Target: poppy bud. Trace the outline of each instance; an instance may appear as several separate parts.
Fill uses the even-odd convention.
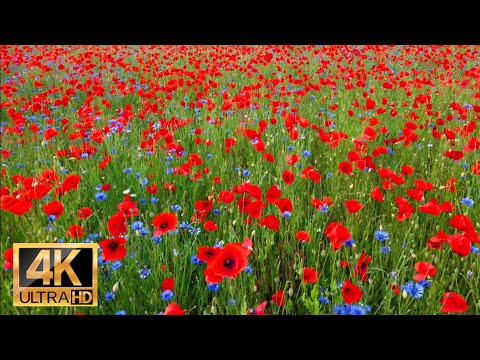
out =
[[[408,295],[406,291],[407,290],[403,290],[402,292],[402,296],[405,300],[406,299]]]
[[[124,196],[125,195],[130,193],[130,188],[128,188],[128,189],[123,191]]]
[[[294,292],[293,288],[291,288],[288,290],[288,294],[290,297],[293,296]]]
[[[256,292],[257,291],[257,287],[255,284],[253,287],[253,292]]]
[[[252,230],[251,235],[250,237],[254,237],[255,233],[256,235],[256,230]]]
[[[324,248],[321,252],[321,256],[324,257],[328,254],[327,253],[325,249]]]
[[[113,292],[117,292],[119,289],[119,282],[116,282],[113,287],[112,290]]]
[[[211,313],[214,315],[218,314],[217,313],[217,309],[213,304],[211,308]]]

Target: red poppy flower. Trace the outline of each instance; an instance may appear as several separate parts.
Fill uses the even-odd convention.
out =
[[[434,276],[436,274],[436,270],[434,266],[428,262],[422,261],[415,263],[415,269],[418,273],[414,275],[413,279],[418,282],[424,280],[425,278]]]
[[[353,168],[351,164],[350,163],[345,161],[338,164],[338,170],[343,173],[347,175],[351,175],[352,171],[353,173]]]
[[[256,201],[249,203],[249,204],[247,208],[247,212],[250,217],[259,219],[260,218],[263,210],[266,206],[262,201]]]
[[[208,200],[198,200],[195,204],[194,209],[200,212],[202,212],[209,213],[212,209],[212,201]]]
[[[221,192],[220,192],[218,197],[218,201],[226,203],[232,203],[235,199],[235,194],[229,191],[223,191]]]
[[[173,292],[174,290],[174,278],[165,278],[162,282],[161,284],[162,292],[169,290]]]
[[[268,304],[268,302],[266,301],[264,301],[258,305],[253,311],[254,312],[247,312],[247,315],[271,315],[263,312]]]
[[[411,217],[411,215],[414,211],[413,207],[411,206],[405,198],[399,197],[397,196],[395,199],[397,205],[399,209],[398,213],[397,213],[396,217],[399,222],[401,222]]]
[[[459,215],[455,215],[449,222],[449,225],[454,228],[460,231],[463,231],[474,230],[474,226],[472,221],[470,220],[468,216],[461,214],[457,214]]]
[[[79,219],[86,218],[90,217],[92,215],[92,211],[89,207],[85,207],[80,209],[77,211],[77,216]]]
[[[432,237],[428,240],[428,248],[431,249],[440,249],[443,242],[448,242],[449,235],[440,230],[438,230],[438,234]]]
[[[33,207],[33,203],[30,201],[24,200],[20,198],[13,197],[9,195],[3,195],[0,199],[0,209],[11,212],[18,216],[22,215],[29,211]]]
[[[287,185],[291,185],[294,181],[295,176],[294,173],[288,170],[286,170],[282,173],[282,178],[283,180]]]
[[[64,207],[62,203],[62,202],[54,200],[54,201],[42,206],[44,212],[48,215],[55,215],[57,220],[64,212]]]
[[[152,221],[152,225],[156,228],[157,228],[154,233],[155,236],[161,236],[166,233],[176,228],[178,220],[176,215],[170,212],[163,212],[155,216],[155,217]]]
[[[198,250],[197,257],[198,259],[207,263],[208,263],[218,255],[221,250],[220,248],[198,246]]]
[[[278,232],[278,230],[280,226],[280,222],[276,216],[272,215],[267,215],[259,222],[260,226],[265,226],[268,228]]]
[[[302,278],[302,282],[307,283],[314,283],[317,281],[318,277],[318,272],[313,269],[315,268],[305,267],[304,266]]]
[[[401,173],[403,176],[407,176],[413,174],[414,168],[412,166],[408,165],[403,165],[401,169]]]
[[[78,185],[81,181],[81,177],[75,174],[71,174],[66,177],[64,181],[61,185],[61,189],[62,193],[65,193],[72,190],[78,190]]]
[[[275,203],[280,197],[282,193],[278,186],[277,185],[273,185],[267,190],[266,195],[266,201],[271,204]]]
[[[71,226],[67,229],[66,236],[70,236],[74,238],[78,238],[83,236],[83,231],[80,225],[76,224],[75,224]]]
[[[213,231],[218,230],[218,226],[211,220],[208,220],[204,225],[204,229],[207,231]]]
[[[412,200],[417,201],[422,201],[425,199],[424,192],[424,191],[417,188],[418,189],[408,189],[407,192],[408,195]]]
[[[151,184],[153,185],[146,186],[146,191],[150,194],[156,194],[158,191],[158,186],[155,184]]]
[[[274,304],[281,307],[285,305],[285,296],[283,290],[279,289],[272,297],[272,300]]]
[[[115,236],[119,236],[127,232],[127,227],[125,223],[125,221],[126,221],[124,217],[121,213],[117,212],[108,220],[107,224],[107,228],[109,232],[110,235]]]
[[[312,180],[312,181],[316,183],[320,183],[321,179],[321,177],[320,173],[313,168],[313,166],[309,166],[305,168],[300,176],[300,178],[308,178]]]
[[[363,283],[363,281],[368,281],[369,277],[367,273],[368,269],[368,266],[371,259],[371,256],[367,256],[365,252],[361,254],[361,255],[354,270],[354,274],[355,276],[358,272],[360,275],[360,279]]]
[[[122,237],[116,237],[100,241],[99,245],[102,249],[102,256],[103,260],[108,261],[117,261],[122,259],[126,256],[127,252],[124,246],[126,239]]]
[[[448,157],[453,160],[457,161],[462,159],[464,156],[463,152],[462,151],[454,150],[446,150],[444,154],[444,156]]]
[[[345,241],[349,240],[352,236],[348,229],[339,223],[337,222],[333,222],[328,225],[325,230],[324,233],[329,239],[331,241],[333,250],[338,250]]]
[[[119,204],[117,204],[117,206],[120,212],[125,218],[129,218],[138,215],[139,211],[137,207],[136,202],[130,201],[130,196],[128,193],[125,197],[123,202]]]
[[[378,186],[375,186],[371,193],[370,194],[371,198],[378,202],[382,202],[383,200],[383,195],[381,191]]]
[[[363,132],[361,136],[361,138],[366,140],[368,141],[372,141],[376,140],[377,136],[377,132],[371,127],[365,127]]]
[[[248,207],[249,205],[252,201],[249,197],[245,196],[237,200],[236,204],[238,208],[241,213],[245,213],[248,211]]]
[[[258,201],[261,200],[262,196],[262,191],[260,187],[256,185],[253,185],[249,183],[244,183],[243,185],[242,183],[245,192],[256,200]]]
[[[299,156],[296,154],[292,154],[294,155],[286,155],[286,158],[287,164],[292,165],[293,165],[299,160]]]
[[[235,277],[239,275],[246,267],[248,265],[248,261],[245,250],[240,243],[228,243],[208,265],[216,275],[224,277]]]
[[[204,274],[205,280],[207,284],[214,283],[221,283],[223,279],[223,276],[218,275],[214,272],[212,268],[208,268],[208,267],[204,270]]]
[[[355,213],[362,209],[363,205],[357,201],[355,200],[346,200],[345,203],[346,208],[349,213]]]
[[[346,303],[350,305],[351,304],[358,301],[362,298],[362,292],[359,286],[357,286],[353,284],[347,278],[342,288],[342,295],[345,302]]]
[[[183,315],[185,314],[185,310],[182,310],[178,305],[176,302],[173,302],[168,305],[163,313],[163,315]]]
[[[275,204],[277,206],[281,213],[284,213],[285,211],[292,212],[293,208],[293,204],[292,203],[289,199],[283,198],[276,201]]]
[[[295,233],[297,234],[295,235],[296,239],[300,241],[301,242],[310,242],[311,238],[309,233],[307,231],[301,230]]]
[[[339,263],[341,269],[342,268],[348,269],[350,265],[349,264],[347,260],[341,259]]]
[[[430,201],[421,206],[418,210],[422,212],[424,212],[430,214],[434,216],[438,216],[442,211],[442,207],[438,204],[432,200],[433,201]]]
[[[440,311],[443,313],[456,312],[464,313],[468,311],[468,306],[466,300],[460,295],[454,292],[445,292],[442,297],[441,302],[442,306]]]
[[[245,251],[247,256],[249,256],[251,253],[253,249],[253,245],[254,245],[251,239],[247,237],[243,239],[242,246],[243,247]]]
[[[13,268],[13,247],[10,248],[4,251],[3,256],[5,260],[3,266],[4,266],[4,270],[9,270]]]
[[[471,244],[468,238],[466,237],[462,234],[455,234],[448,237],[448,241],[450,245],[453,252],[461,256],[466,256],[470,253],[471,249]]]

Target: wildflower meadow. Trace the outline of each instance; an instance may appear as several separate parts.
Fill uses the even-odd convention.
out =
[[[1,223],[0,228],[2,265],[0,310],[2,314],[107,315],[401,315],[479,314],[480,310],[480,132],[480,46],[416,45],[389,46],[373,45],[229,45],[98,45],[1,45],[0,50]],[[98,307],[16,307],[12,305],[13,243],[98,243]]]

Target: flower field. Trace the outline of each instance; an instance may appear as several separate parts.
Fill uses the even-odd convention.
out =
[[[480,314],[480,126],[480,46],[379,46],[303,46],[117,45],[21,46],[1,45],[0,50],[0,116],[1,162],[0,174],[1,295],[1,314],[170,315],[361,315]],[[13,243],[98,243],[98,307],[13,307]]]

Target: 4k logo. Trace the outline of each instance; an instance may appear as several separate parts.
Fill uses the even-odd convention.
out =
[[[98,299],[97,282],[97,266],[98,244],[30,243],[14,243],[13,248],[14,263],[13,306],[97,306]]]

